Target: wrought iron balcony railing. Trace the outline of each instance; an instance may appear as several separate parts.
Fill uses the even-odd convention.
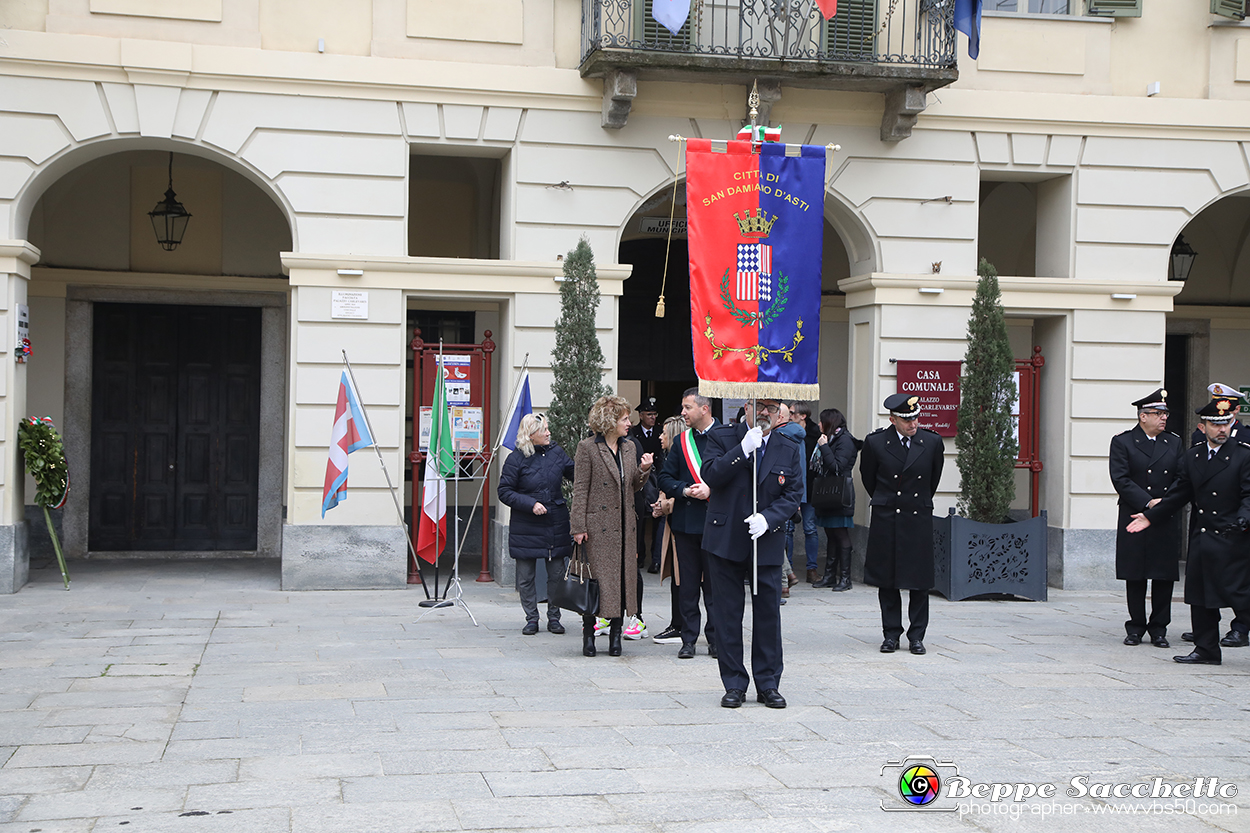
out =
[[[813,0],[692,0],[689,18],[679,33],[673,34],[652,17],[652,0],[583,0],[582,75],[600,77],[615,69],[636,69],[652,75],[694,71],[717,72],[719,82],[730,76],[766,75],[783,79],[827,79],[816,86],[831,88],[888,91],[902,82],[933,89],[950,83],[957,77],[956,38],[953,26],[953,0],[838,0],[836,16],[824,21]]]

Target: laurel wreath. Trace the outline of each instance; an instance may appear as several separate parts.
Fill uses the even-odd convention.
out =
[[[747,347],[732,347],[722,343],[717,343],[716,336],[711,324],[711,313],[705,313],[705,335],[713,352],[713,359],[721,359],[725,353],[743,353],[745,358],[757,366],[769,360],[771,356],[778,355],[787,362],[793,363],[794,353],[804,338],[801,332],[803,324],[802,318],[796,321],[796,329],[791,346],[783,349],[766,348],[758,343]]]
[[[744,327],[758,324],[761,327],[769,326],[786,308],[788,293],[788,277],[782,273],[778,271],[778,290],[774,301],[766,310],[755,312],[748,311],[738,308],[733,300],[729,289],[731,268],[727,268],[722,278],[721,291],[722,306]]]
[[[23,454],[26,468],[36,482],[35,503],[42,508],[58,560],[65,588],[69,588],[69,578],[62,550],[48,510],[62,507],[67,499],[69,484],[69,476],[64,444],[50,417],[39,418],[30,417],[20,422],[18,428],[18,445]]]

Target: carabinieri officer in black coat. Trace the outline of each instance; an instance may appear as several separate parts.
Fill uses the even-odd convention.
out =
[[[884,639],[880,649],[884,654],[896,651],[902,632],[900,589],[909,589],[909,626],[907,632],[911,654],[925,654],[923,642],[929,620],[929,591],[935,584],[932,538],[933,497],[938,488],[944,461],[944,442],[936,432],[918,427],[919,397],[900,393],[888,397],[883,404],[890,413],[891,426],[870,433],[865,439],[861,452],[860,475],[871,501],[871,518],[865,562],[864,581],[878,587]]]
[[[1170,622],[1173,585],[1179,578],[1180,533],[1178,515],[1152,525],[1149,530],[1134,535],[1126,531],[1132,516],[1158,504],[1177,477],[1182,440],[1164,430],[1168,421],[1167,391],[1159,389],[1132,403],[1138,410],[1138,426],[1112,437],[1109,452],[1109,472],[1114,488],[1119,495],[1116,546],[1116,577],[1125,582],[1129,619],[1125,624],[1124,645],[1140,645],[1144,633],[1149,632],[1152,645],[1162,648],[1171,647],[1165,635]],[[1150,619],[1146,618],[1146,593],[1148,580],[1153,582]]]
[[[726,692],[720,704],[728,709],[742,706],[749,680],[754,679],[758,701],[770,708],[786,708],[786,702],[778,690],[782,669],[782,645],[780,625],[781,590],[786,521],[797,512],[804,496],[798,471],[804,465],[802,444],[778,433],[779,402],[760,398],[756,403],[756,426],[748,430],[746,422],[712,427],[703,455],[702,476],[710,489],[702,543],[707,559],[711,604],[707,613],[714,625],[720,673]],[[744,583],[752,574],[752,539],[758,542],[758,576],[752,604],[752,670],[749,678],[743,660]],[[753,504],[752,481],[756,468],[751,458],[758,458],[757,500]]]
[[[1221,664],[1221,651],[1218,632],[1221,606],[1250,611],[1250,499],[1250,445],[1229,441],[1229,429],[1237,406],[1231,399],[1214,399],[1196,413],[1202,418],[1206,442],[1190,448],[1181,454],[1178,480],[1158,504],[1135,515],[1127,530],[1136,534],[1172,516],[1185,502],[1192,502],[1188,556],[1186,565],[1185,602],[1190,605],[1195,648],[1191,654],[1173,657],[1179,664]]]

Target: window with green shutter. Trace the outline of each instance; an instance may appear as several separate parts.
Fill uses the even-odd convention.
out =
[[[1090,16],[1117,17],[1141,17],[1142,11],[1142,0],[1086,0],[1086,14]]]
[[[678,51],[688,51],[691,45],[690,22],[696,12],[695,4],[701,0],[692,0],[691,16],[676,35],[655,20],[652,14],[652,0],[634,0],[633,7],[635,13],[634,38],[645,48]]]
[[[826,41],[825,50],[831,58],[854,59],[858,58],[871,59],[875,51],[875,38],[877,23],[877,0],[839,0],[835,16],[826,22],[825,33]]]
[[[1212,14],[1237,20],[1244,20],[1246,16],[1246,9],[1245,11],[1246,0],[1211,0],[1210,12]]]

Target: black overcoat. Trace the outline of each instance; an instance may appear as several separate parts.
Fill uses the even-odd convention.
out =
[[[1143,513],[1152,525],[1170,517],[1187,502],[1192,502],[1184,596],[1185,603],[1199,607],[1250,610],[1250,533],[1237,529],[1239,518],[1250,526],[1250,445],[1228,441],[1220,449],[1214,458],[1208,462],[1206,444],[1189,448],[1181,454],[1178,479],[1161,502]]]
[[[871,518],[865,562],[864,582],[883,588],[930,590],[934,587],[933,534],[933,497],[938,488],[944,461],[944,442],[935,432],[922,428],[911,438],[910,449],[904,449],[893,425],[870,433],[865,439],[861,452],[860,475],[871,502]]]
[[[694,485],[695,479],[686,460],[679,437],[672,445],[658,476],[658,484],[661,491],[674,500],[674,508],[668,520],[671,530],[679,533],[702,536],[705,522],[708,502],[685,496],[684,489]],[[714,420],[707,430],[701,434],[693,429],[694,444],[702,457],[706,453],[709,432],[720,423]]]
[[[1138,426],[1112,437],[1109,452],[1109,473],[1115,490],[1119,494],[1116,545],[1116,578],[1122,580],[1156,580],[1175,581],[1179,579],[1180,536],[1180,518],[1175,515],[1136,534],[1126,531],[1133,515],[1144,511],[1150,500],[1164,497],[1177,476],[1182,443],[1179,438],[1165,431],[1152,440]]]
[[[708,433],[708,442],[703,454],[702,476],[711,489],[703,533],[703,549],[729,561],[751,560],[753,548],[745,519],[759,509],[769,528],[758,540],[758,563],[762,566],[780,566],[784,560],[785,522],[797,512],[804,496],[799,475],[802,459],[802,444],[775,431],[771,432],[758,470],[757,505],[752,503],[752,459],[742,453],[741,442],[748,429],[745,423],[715,426]]]
[[[562,479],[573,480],[574,462],[559,445],[551,444],[545,446],[534,446],[534,453],[526,458],[519,450],[510,453],[503,465],[498,486],[499,501],[512,508],[509,526],[509,554],[514,558],[565,558],[570,556],[572,547],[569,512],[561,488]],[[533,515],[534,503],[542,503],[548,512],[543,515]]]

